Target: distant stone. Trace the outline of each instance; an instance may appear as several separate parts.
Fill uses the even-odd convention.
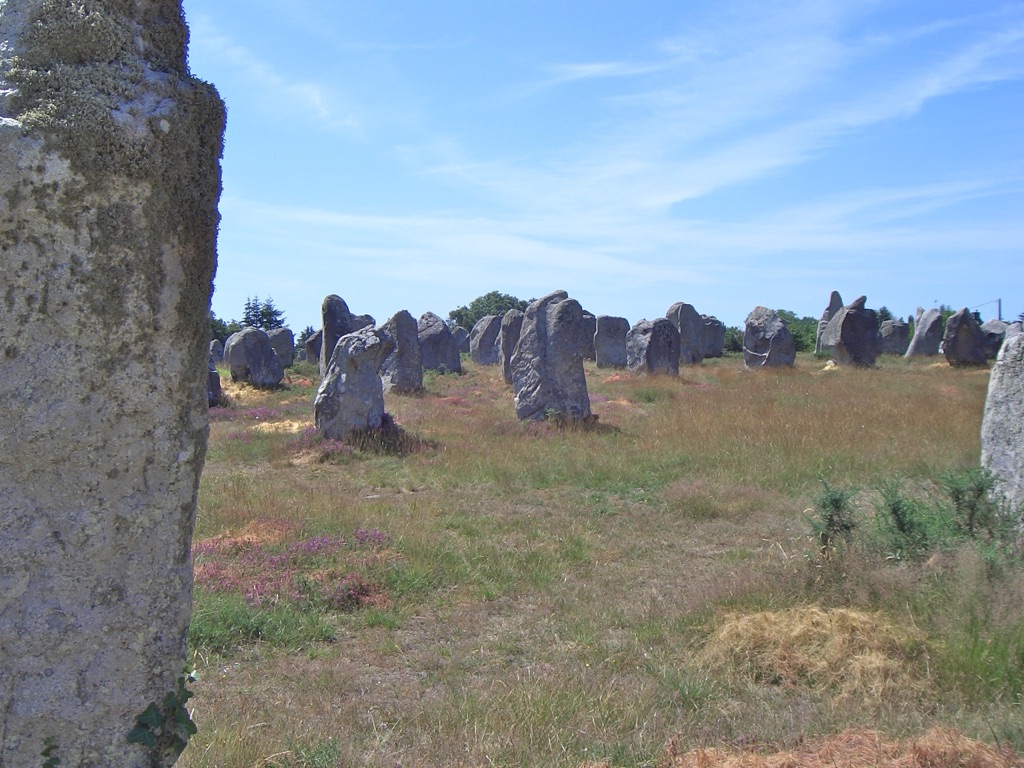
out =
[[[502,317],[498,344],[500,352],[503,377],[507,384],[512,384],[511,360],[520,336],[525,313],[517,309],[508,309]]]
[[[666,318],[671,321],[679,333],[680,365],[685,366],[699,364],[703,358],[703,321],[693,306],[682,302],[677,302],[671,306],[666,314]]]
[[[626,340],[630,327],[627,319],[622,317],[602,315],[596,317],[596,330],[594,340],[596,364],[598,368],[626,368],[628,364]]]
[[[220,375],[215,363],[212,354],[208,363],[207,383],[207,399],[208,407],[214,407],[220,405],[222,398],[222,391]]]
[[[486,315],[477,321],[470,333],[470,355],[472,360],[479,365],[498,365],[502,359],[499,345],[499,336],[501,329],[502,318],[496,315]]]
[[[459,353],[470,353],[470,345],[469,332],[463,326],[456,326],[452,331],[452,335],[455,340]]]
[[[394,392],[398,394],[413,394],[423,390],[423,373],[422,358],[418,335],[418,323],[407,310],[400,310],[382,326],[382,330],[394,340],[394,348],[383,361],[380,372],[384,392]]]
[[[940,310],[935,308],[925,309],[919,307],[915,316],[914,325],[914,333],[905,355],[906,358],[925,357],[938,355],[942,337],[942,316]]]
[[[351,316],[351,326],[352,332],[364,328],[376,326],[376,320],[372,315],[366,314],[361,314]]]
[[[702,314],[702,357],[707,358],[721,358],[724,353],[726,330],[726,325],[715,317]]]
[[[981,326],[981,330],[983,334],[987,357],[993,360],[996,358],[1005,338],[1010,324],[997,319],[993,319],[985,322]]]
[[[321,354],[323,331],[318,329],[306,339],[304,346],[306,361],[315,364],[319,367],[319,362]]]
[[[224,346],[220,339],[213,339],[210,341],[209,350],[210,358],[215,365],[219,364],[223,361],[224,351]]]
[[[947,319],[942,342],[943,355],[952,366],[976,366],[985,365],[989,358],[987,353],[985,336],[975,315],[966,308],[962,308]]]
[[[531,303],[525,311],[520,336],[510,363],[516,414],[521,420],[538,420],[550,417],[579,421],[589,419],[591,415],[590,402],[583,365],[583,358],[588,346],[587,327],[581,306],[563,291],[557,291]]]
[[[796,353],[794,340],[785,323],[774,310],[759,305],[748,316],[745,323],[743,350],[745,367],[749,369],[790,366],[794,365]]]
[[[273,388],[279,386],[284,377],[284,367],[274,351],[267,333],[260,329],[252,327],[248,327],[228,338],[225,348],[224,361],[227,365],[233,382],[244,382],[259,388]]]
[[[325,376],[328,363],[333,353],[334,346],[341,337],[354,331],[351,313],[345,301],[339,296],[332,294],[324,298],[322,305],[322,342],[319,360],[319,369],[321,377]]]
[[[591,313],[583,309],[583,320],[585,327],[585,333],[588,340],[584,355],[584,360],[596,360],[595,344],[596,324],[596,317]]]
[[[822,342],[822,336],[828,324],[832,319],[844,305],[841,296],[838,291],[832,291],[830,298],[829,304],[824,311],[819,321],[816,334],[815,350],[815,354],[827,354],[831,351],[824,348]]]
[[[909,326],[900,318],[883,321],[880,326],[881,345],[881,353],[885,354],[903,356],[907,351],[909,344]]]
[[[641,320],[630,329],[626,336],[627,367],[632,372],[654,375],[662,375],[679,376],[679,332],[671,320],[664,318],[658,318],[653,321]]]
[[[329,362],[326,374],[320,384],[314,403],[314,421],[317,432],[326,439],[345,440],[353,430],[380,428],[384,419],[383,385],[378,372],[383,362],[394,348],[394,340],[384,330],[367,327],[341,337]]]
[[[995,480],[994,493],[1001,501],[1007,514],[1015,515],[1019,525],[1020,513],[1024,508],[1024,391],[1024,335],[1018,334],[1005,340],[991,373],[983,418],[981,436],[981,465],[990,472]]]
[[[267,332],[272,346],[281,362],[284,367],[289,367],[293,365],[295,347],[294,336],[291,330],[287,328],[277,328]]]
[[[866,308],[866,296],[861,296],[852,303],[841,308],[829,322],[821,338],[822,349],[827,349],[839,365],[851,365],[859,367],[870,367],[874,366],[881,347],[877,314],[874,310]]]
[[[427,312],[418,319],[418,333],[423,365],[424,369],[438,371],[442,373],[462,373],[461,360],[456,342],[447,324],[436,314]]]

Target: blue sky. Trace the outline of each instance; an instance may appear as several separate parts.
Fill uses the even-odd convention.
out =
[[[562,288],[593,313],[653,319],[679,300],[735,326],[758,304],[818,317],[835,288],[847,302],[866,294],[869,306],[908,316],[919,305],[977,306],[985,319],[995,317],[999,297],[1005,319],[1024,311],[1024,2],[924,0],[780,2],[553,0],[378,0],[185,0],[192,73],[215,84],[228,106],[218,270],[212,309],[225,320],[240,317],[247,296],[271,296],[293,329],[319,325],[320,302],[330,292],[382,322],[401,309],[442,315],[493,289],[528,299]]]

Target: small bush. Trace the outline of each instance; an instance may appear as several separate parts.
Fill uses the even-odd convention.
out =
[[[905,494],[898,479],[881,483],[878,489],[880,498],[876,508],[876,520],[882,545],[888,557],[893,560],[922,559],[940,542],[949,539],[944,530],[946,526],[933,508],[923,501]]]
[[[975,538],[983,532],[990,537],[996,537],[998,533],[998,519],[995,505],[989,498],[995,484],[991,474],[980,468],[972,468],[961,471],[950,471],[943,474],[939,482],[953,505],[953,521],[959,533],[970,538]]]
[[[831,486],[825,480],[821,480],[823,487],[820,493],[815,497],[813,510],[815,515],[810,522],[822,558],[829,559],[835,554],[840,543],[847,546],[852,539],[852,535],[857,525],[850,502],[855,494],[855,490]]]

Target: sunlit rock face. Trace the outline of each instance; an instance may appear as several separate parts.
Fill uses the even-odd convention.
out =
[[[185,58],[187,31],[177,0],[5,1],[0,4],[0,270],[2,276],[0,338],[0,762],[6,768],[43,765],[43,749],[62,766],[162,766],[172,764],[181,746],[167,727],[147,745],[128,740],[138,715],[178,691],[191,606],[190,543],[200,471],[205,457],[210,294],[214,269],[224,108],[213,88],[188,76]]]
[[[1024,465],[1024,335],[1017,335],[1004,342],[991,373],[983,418],[981,441],[981,463],[995,478],[995,493],[1009,514],[1019,514],[1024,507],[1024,474],[1021,470]],[[1019,532],[1024,538],[1024,529]]]

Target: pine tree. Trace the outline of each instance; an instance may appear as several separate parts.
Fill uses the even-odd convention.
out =
[[[243,312],[242,325],[246,327],[254,327],[267,331],[283,327],[285,319],[282,311],[276,308],[271,297],[267,297],[265,301],[260,301],[259,296],[254,296],[246,300]]]

